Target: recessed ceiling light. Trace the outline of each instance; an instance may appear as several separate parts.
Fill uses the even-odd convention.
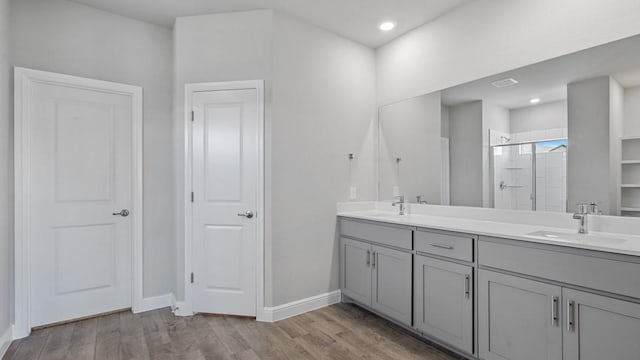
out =
[[[396,24],[392,22],[384,22],[379,25],[380,30],[385,31],[389,31],[395,28]]]
[[[536,104],[540,102],[542,100],[539,98],[534,98],[530,100],[531,105],[532,104]]]

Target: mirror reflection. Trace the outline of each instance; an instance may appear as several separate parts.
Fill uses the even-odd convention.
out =
[[[381,107],[379,111],[378,171],[379,200],[391,200],[402,194],[408,202],[463,206],[488,207],[502,209],[562,212],[573,212],[578,204],[589,204],[597,211],[608,215],[640,216],[640,35],[579,52]]]

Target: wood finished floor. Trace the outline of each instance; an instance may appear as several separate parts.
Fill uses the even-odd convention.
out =
[[[168,308],[135,315],[125,312],[34,331],[29,337],[12,343],[3,360],[41,360],[64,359],[73,360],[94,359],[98,360],[125,359],[235,359],[242,360],[271,359],[386,359],[390,360],[411,359],[443,360],[458,359],[431,346],[398,327],[353,305],[340,304],[271,324],[257,322],[251,319],[227,316],[212,316],[198,315],[187,318],[173,316]]]

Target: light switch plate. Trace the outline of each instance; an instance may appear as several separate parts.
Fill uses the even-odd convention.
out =
[[[352,200],[356,200],[357,198],[357,188],[355,186],[351,186],[353,187],[350,187],[350,199]]]

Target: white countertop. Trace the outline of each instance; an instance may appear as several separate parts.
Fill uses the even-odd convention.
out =
[[[592,231],[587,235],[577,235],[577,222],[575,230],[560,227],[542,226],[537,225],[474,219],[459,217],[418,214],[399,215],[395,212],[375,210],[353,210],[351,211],[338,211],[338,216],[349,218],[383,222],[387,223],[474,234],[547,244],[636,256],[640,256],[640,236],[635,235],[605,232],[596,232]],[[527,235],[538,231],[546,231],[556,233],[566,234],[566,238],[551,239],[546,237]]]

